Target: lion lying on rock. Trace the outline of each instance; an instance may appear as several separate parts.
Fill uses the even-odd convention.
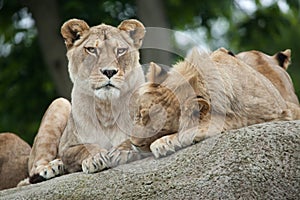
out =
[[[118,152],[125,150],[139,152],[151,151],[156,158],[161,157],[221,132],[264,122],[286,120],[293,120],[300,119],[300,109],[298,101],[295,97],[294,90],[289,77],[283,68],[278,69],[275,62],[265,61],[266,71],[260,71],[258,67],[263,67],[263,63],[259,66],[253,61],[249,61],[250,66],[243,61],[243,55],[252,53],[247,51],[237,56],[222,48],[209,54],[205,53],[199,53],[196,48],[185,60],[178,63],[167,73],[163,74],[158,65],[152,63],[150,67],[150,81],[139,88],[138,108],[134,120],[135,124],[130,141],[124,142],[122,146],[109,153],[112,159],[118,164],[127,162],[126,157]],[[281,70],[285,72],[283,77],[279,76],[280,80],[271,78],[268,73],[275,72]],[[268,56],[262,53],[255,55],[248,55],[254,58]],[[289,80],[281,85],[275,84],[285,79]],[[293,98],[288,98],[282,94],[288,94]],[[159,81],[155,80],[158,74]]]

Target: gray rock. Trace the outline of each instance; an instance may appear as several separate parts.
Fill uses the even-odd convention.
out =
[[[289,122],[279,122],[256,125],[224,133],[182,150],[176,153],[161,159],[156,159],[152,157],[94,174],[76,173],[60,177],[38,184],[0,191],[0,199],[117,199],[300,199],[300,121],[293,121]]]

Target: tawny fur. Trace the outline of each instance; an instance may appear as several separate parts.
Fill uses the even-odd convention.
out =
[[[177,63],[169,73],[165,80],[161,84],[151,83],[147,83],[140,88],[138,102],[139,108],[135,123],[134,134],[130,139],[135,148],[141,151],[151,150],[155,157],[160,157],[176,150],[200,141],[206,138],[225,131],[239,128],[254,124],[272,121],[300,119],[300,109],[298,104],[291,102],[283,97],[284,89],[289,94],[293,94],[293,90],[288,90],[292,87],[291,82],[282,82],[285,86],[277,85],[271,82],[273,80],[277,83],[278,80],[261,73],[254,67],[247,64],[241,59],[234,56],[230,55],[226,49],[222,48],[209,54],[205,53],[199,53],[196,49],[183,61]],[[270,73],[277,72],[276,63],[267,60],[263,63]],[[255,58],[258,55],[248,55]],[[153,109],[153,107],[158,107],[161,109]],[[288,75],[284,74],[283,80]],[[156,114],[151,116],[151,111]],[[155,117],[159,115],[164,117]],[[282,89],[282,93],[278,91]]]
[[[264,75],[265,77],[269,79],[278,90],[283,98],[287,101],[299,105],[298,97],[295,94],[295,90],[292,81],[290,77],[286,71],[290,62],[291,52],[288,48],[287,50],[277,53],[272,56],[270,56],[261,52],[252,50],[252,51],[241,52],[235,56],[240,59],[253,68]]]
[[[61,32],[66,44],[69,63],[68,68],[73,85],[72,96],[72,102],[62,98],[55,100],[48,108],[43,118],[30,155],[28,165],[30,178],[23,181],[19,185],[43,181],[64,174],[83,170],[84,172],[89,173],[100,171],[111,166],[106,152],[111,148],[120,144],[127,139],[133,125],[131,109],[134,105],[136,96],[134,92],[144,81],[144,75],[139,60],[139,54],[138,50],[141,46],[145,31],[143,24],[136,20],[125,20],[117,27],[102,24],[90,28],[87,23],[82,20],[72,19],[63,24]]]
[[[90,28],[88,35],[82,34],[82,39],[75,41],[74,46],[69,47],[67,55],[69,60],[69,70],[74,84],[72,94],[72,112],[65,130],[60,141],[59,150],[59,154],[63,161],[68,172],[74,172],[82,169],[87,172],[99,171],[108,166],[104,164],[97,169],[88,169],[94,165],[93,157],[97,154],[105,154],[107,150],[119,144],[127,138],[128,133],[131,129],[132,123],[130,123],[129,108],[132,106],[130,101],[136,97],[133,94],[134,90],[144,82],[144,78],[142,69],[139,63],[139,56],[138,49],[144,36],[144,28],[142,24],[135,20],[128,20],[121,23],[118,29],[104,24]],[[118,71],[113,77],[109,79],[103,74],[105,70],[113,70]],[[64,36],[64,30],[71,26],[73,22],[69,20],[62,28],[62,32]],[[90,47],[96,48],[96,52],[87,52],[82,50],[84,47],[88,51]],[[116,87],[111,88],[103,87],[108,81]],[[124,55],[119,55],[118,49],[125,50]]]
[[[65,39],[68,50],[67,55],[69,62],[69,70],[71,78],[74,84],[72,94],[72,109],[71,114],[64,132],[61,137],[58,152],[58,157],[61,157],[64,164],[66,172],[74,172],[82,170],[88,173],[99,171],[109,167],[106,158],[106,152],[114,146],[118,145],[127,138],[128,133],[132,128],[132,123],[130,123],[130,107],[132,107],[132,99],[136,99],[133,93],[136,88],[144,82],[144,78],[142,69],[139,63],[139,49],[145,33],[145,30],[142,24],[136,20],[127,20],[122,22],[118,28],[102,24],[88,29],[85,23],[81,27],[82,21],[76,20],[70,20],[63,25],[62,30],[62,34]],[[79,32],[80,38],[72,44],[68,38],[70,37],[69,30],[79,25],[81,31]],[[108,77],[105,73],[106,70],[115,72],[112,77]]]
[[[71,110],[71,104],[66,99],[60,98],[55,100],[54,100],[48,108],[43,118],[36,137],[35,137],[28,164],[29,175],[32,176],[40,173],[44,169],[48,167],[52,170],[50,166],[48,166],[49,162],[57,158],[58,152],[58,144],[59,146],[61,136],[66,126]]]
[[[27,168],[30,151],[30,146],[24,141],[16,135],[11,133],[1,133],[0,136],[0,190],[15,187],[20,181],[28,176],[28,172]]]

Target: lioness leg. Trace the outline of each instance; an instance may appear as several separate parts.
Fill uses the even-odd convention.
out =
[[[63,168],[63,164],[61,160],[57,158],[59,142],[62,134],[66,126],[70,113],[71,109],[71,105],[69,101],[63,98],[60,98],[53,101],[49,107],[44,115],[39,129],[34,141],[32,149],[30,154],[28,166],[30,178],[31,183],[39,182],[43,180],[48,179],[61,174],[64,172]]]
[[[210,127],[210,123],[204,123],[200,126],[196,126],[180,132],[178,133],[173,134],[164,136],[154,141],[150,146],[151,151],[156,158],[162,157],[174,152],[180,149],[201,141],[205,139],[206,138],[213,136],[221,132],[219,127],[217,126]]]
[[[114,167],[119,165],[124,164],[138,160],[139,160],[148,156],[152,154],[149,152],[144,152],[139,149],[139,148],[134,146],[129,139],[120,144],[120,145],[109,150],[111,151],[108,152],[109,162],[109,168]]]
[[[109,167],[109,160],[107,156],[107,150],[100,147],[99,145],[95,144],[82,144],[74,146],[68,148],[63,152],[62,159],[65,166],[66,171],[69,173],[77,172],[82,170],[85,173],[92,173],[101,171]]]
[[[145,155],[145,153],[140,152],[132,148],[132,146],[129,140],[126,140],[117,147],[113,148],[109,151],[102,149],[95,144],[90,144],[78,145],[73,147],[69,149],[65,152],[65,156],[63,156],[63,162],[70,168],[66,170],[70,172],[80,171],[81,167],[84,173],[92,173],[101,171],[105,169],[114,167],[118,165],[128,163],[143,158]],[[67,157],[72,158],[68,160]]]

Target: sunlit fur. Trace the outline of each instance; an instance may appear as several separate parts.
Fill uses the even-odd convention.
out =
[[[298,97],[295,94],[295,90],[292,81],[290,77],[286,71],[290,62],[291,52],[288,48],[287,50],[277,53],[272,56],[270,56],[259,51],[254,50],[250,51],[242,52],[235,56],[240,59],[253,68],[262,74],[269,79],[278,90],[283,98],[287,101],[299,105]]]
[[[144,27],[138,20],[125,20],[118,27],[102,24],[90,28],[84,20],[72,19],[63,24],[61,31],[63,37],[67,48],[67,55],[69,62],[68,66],[70,77],[73,83],[72,98],[71,104],[66,100],[62,98],[53,102],[45,114],[41,123],[41,127],[35,139],[29,161],[30,182],[38,182],[61,174],[74,172],[82,170],[87,173],[101,171],[109,165],[104,154],[112,147],[118,145],[128,138],[129,132],[132,128],[132,120],[130,108],[134,106],[133,102],[136,97],[133,93],[144,81],[144,77],[142,69],[139,63],[139,54],[138,50],[141,46],[145,31]]]
[[[192,52],[185,60],[178,63],[171,70],[161,84],[148,83],[139,89],[140,95],[138,99],[139,111],[147,114],[139,114],[135,122],[136,131],[131,138],[131,142],[142,151],[151,150],[153,154],[157,157],[163,156],[176,150],[202,140],[207,137],[220,133],[227,130],[235,129],[254,124],[271,121],[300,119],[300,110],[299,105],[286,101],[279,91],[270,80],[237,57],[231,56],[226,49],[222,48],[211,53],[199,53],[196,48]],[[160,105],[164,112],[165,118],[161,119],[155,116],[150,118],[148,114],[154,105]],[[150,126],[157,121],[161,123],[160,131]],[[268,68],[271,73],[273,68]],[[282,90],[287,89],[282,86]],[[142,123],[148,121],[152,123]],[[153,130],[150,134],[148,130]],[[294,91],[288,91],[289,94]]]

